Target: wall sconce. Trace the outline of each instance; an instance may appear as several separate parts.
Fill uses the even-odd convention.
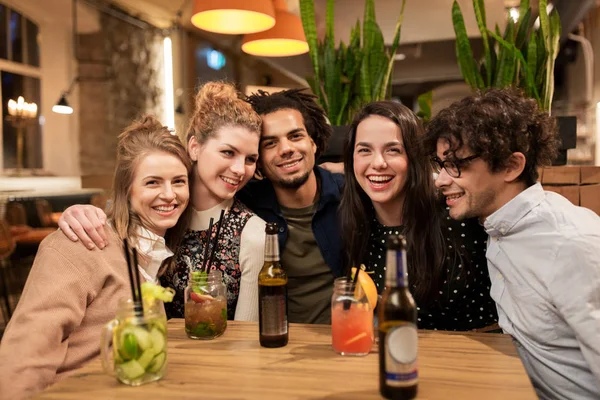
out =
[[[79,81],[77,76],[71,83],[67,91],[63,92],[60,97],[57,103],[52,107],[52,111],[59,114],[73,114],[73,108],[68,104],[67,98],[70,94],[75,84]]]
[[[22,174],[23,165],[24,127],[36,121],[38,108],[36,103],[27,103],[21,95],[16,101],[11,98],[8,102],[8,115],[6,119],[17,131],[17,158],[16,175],[18,176]]]

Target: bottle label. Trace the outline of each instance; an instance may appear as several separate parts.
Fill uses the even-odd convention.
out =
[[[386,381],[387,385],[394,387],[405,387],[415,385],[418,381],[417,357],[418,349],[418,337],[416,324],[408,323],[389,328],[385,338],[386,351],[385,358],[385,363]]]
[[[288,327],[286,311],[286,299],[284,295],[267,295],[261,297],[261,312],[260,314],[262,326],[262,330],[261,334],[267,336],[275,336],[287,334]]]

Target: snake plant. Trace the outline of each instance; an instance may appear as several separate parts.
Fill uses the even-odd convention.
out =
[[[313,68],[313,76],[307,79],[320,104],[326,112],[332,125],[345,125],[350,123],[355,112],[364,104],[390,98],[391,85],[394,56],[399,44],[405,4],[406,0],[402,0],[402,4],[391,47],[387,48],[380,28],[376,22],[374,0],[366,0],[362,28],[358,20],[352,29],[348,45],[341,42],[336,46],[334,35],[334,0],[327,0],[325,37],[321,41],[317,36],[313,0],[300,0],[300,12],[305,34],[309,47],[309,52]]]
[[[474,89],[483,89],[491,87],[503,87],[512,86],[521,88],[529,96],[536,99],[540,108],[550,112],[554,89],[554,65],[559,49],[559,40],[561,32],[561,26],[558,13],[555,9],[548,15],[547,10],[547,0],[539,0],[540,20],[540,30],[534,30],[529,0],[521,0],[518,21],[509,20],[503,35],[497,25],[493,31],[487,28],[484,0],[473,0],[475,15],[483,43],[484,54],[481,60],[475,60],[466,31],[463,15],[457,1],[453,0],[452,19],[456,36],[456,53],[461,72],[466,83]]]

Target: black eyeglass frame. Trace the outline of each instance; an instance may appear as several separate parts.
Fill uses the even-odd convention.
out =
[[[461,177],[461,166],[481,156],[479,154],[475,154],[464,158],[452,160],[441,160],[436,156],[432,157],[431,161],[439,167],[438,173],[443,169],[447,172],[450,177],[457,178]],[[450,171],[454,168],[456,169],[457,173],[455,174]]]

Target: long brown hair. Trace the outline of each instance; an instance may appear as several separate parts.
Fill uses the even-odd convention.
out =
[[[351,267],[365,263],[371,222],[376,215],[371,200],[357,182],[354,172],[354,150],[358,125],[367,118],[374,115],[385,117],[395,123],[400,129],[403,143],[408,159],[408,175],[404,189],[406,194],[402,212],[403,231],[407,238],[408,275],[410,279],[413,294],[419,304],[426,304],[432,301],[443,282],[443,274],[445,250],[435,192],[432,166],[423,154],[420,141],[424,134],[423,127],[420,121],[411,110],[401,104],[389,101],[381,101],[368,104],[359,111],[354,120],[345,141],[343,154],[345,183],[339,210],[342,236],[344,244],[346,260]]]
[[[192,165],[185,148],[178,137],[174,135],[153,116],[145,115],[140,120],[135,121],[120,134],[117,149],[117,161],[114,174],[112,200],[107,213],[109,219],[120,238],[135,242],[137,238],[137,229],[142,223],[130,206],[130,192],[135,172],[140,160],[149,153],[158,151],[171,154],[179,159],[184,164],[189,176]],[[166,244],[172,249],[179,245],[190,219],[191,207],[187,207],[175,226],[167,230],[165,237]]]

